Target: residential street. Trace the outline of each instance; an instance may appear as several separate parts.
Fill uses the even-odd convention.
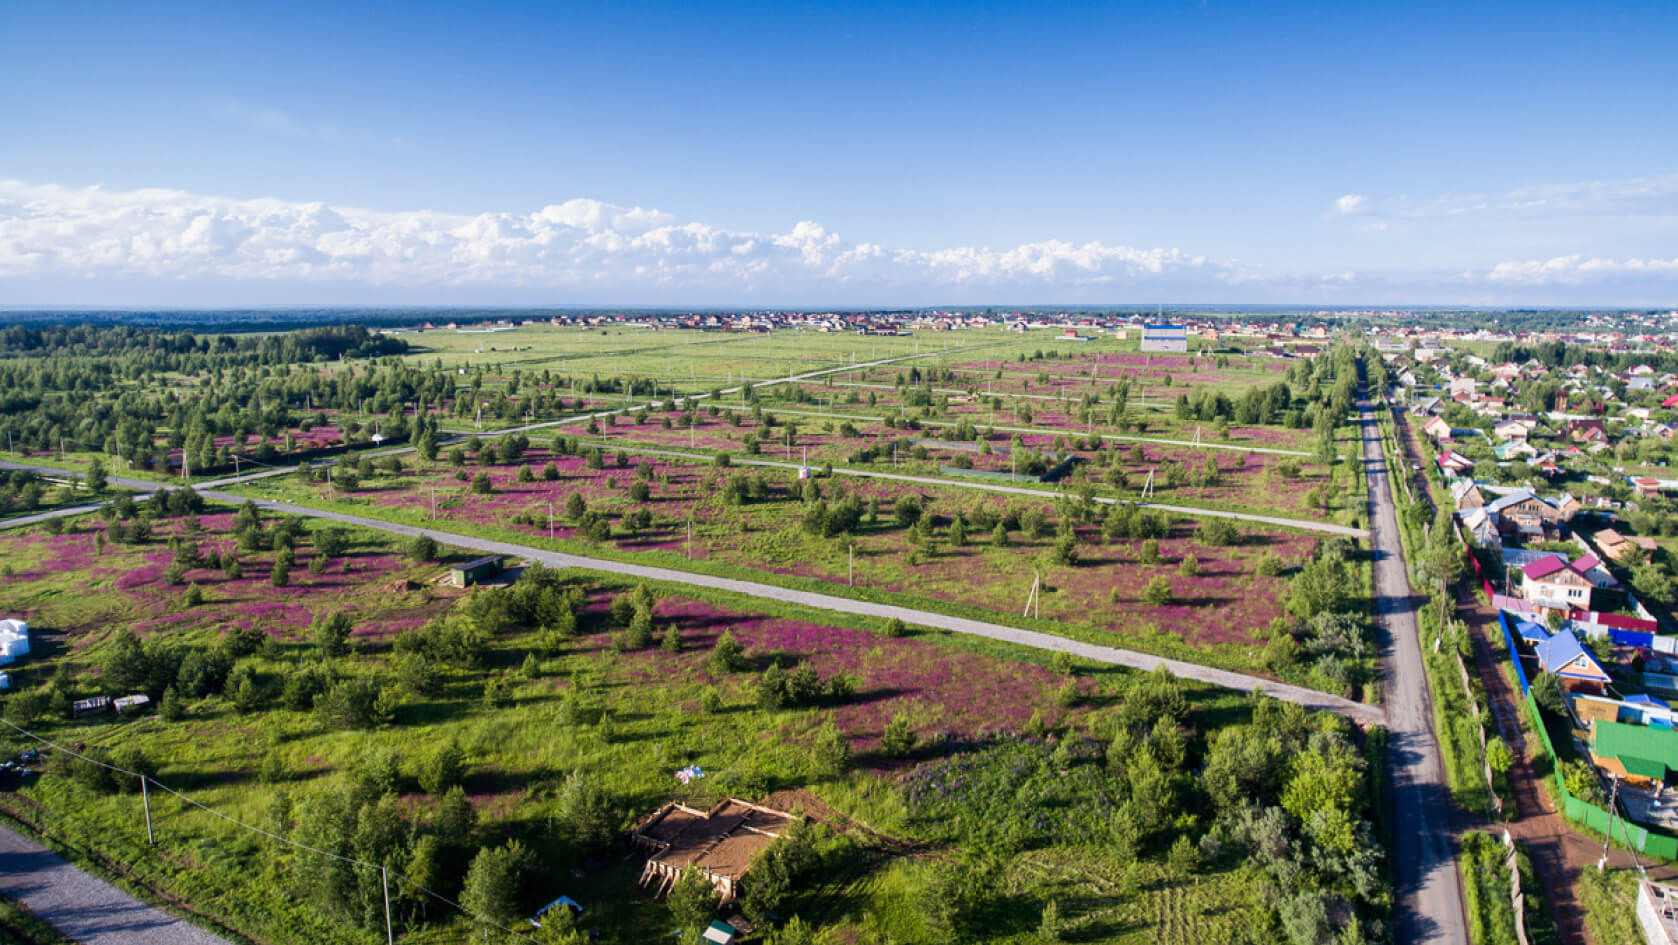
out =
[[[1377,420],[1367,400],[1360,405],[1365,468],[1369,482],[1376,622],[1382,651],[1382,693],[1387,716],[1388,822],[1392,828],[1394,872],[1397,886],[1396,941],[1402,945],[1437,942],[1458,945],[1468,942],[1463,894],[1451,832],[1451,802],[1433,727],[1431,700],[1423,662],[1416,612],[1418,599],[1409,582]]]
[[[37,843],[5,827],[0,827],[0,895],[23,904],[39,919],[80,945],[229,945],[225,940],[139,901],[109,883],[80,870]]]

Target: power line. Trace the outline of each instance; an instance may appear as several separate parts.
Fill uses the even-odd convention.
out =
[[[148,784],[174,796],[185,803],[243,829],[300,850],[320,855],[335,860],[380,871],[385,875],[457,910],[467,917],[483,922],[507,933],[529,938],[528,933],[503,926],[475,912],[454,900],[412,881],[399,873],[392,872],[386,866],[316,848],[244,822],[211,807],[161,783],[151,776],[130,770],[75,751],[28,730],[0,716],[0,722],[21,734],[57,751],[116,773],[141,779],[143,785]]]

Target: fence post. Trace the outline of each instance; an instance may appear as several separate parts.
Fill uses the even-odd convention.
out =
[[[381,880],[384,902],[385,916],[387,932],[387,945],[393,945],[394,941],[390,907],[388,884],[388,867],[381,866]]]

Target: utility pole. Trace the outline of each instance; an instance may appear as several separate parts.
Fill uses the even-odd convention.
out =
[[[848,582],[850,586],[854,586],[854,555],[855,545],[854,541],[848,544],[848,556],[849,560],[848,569]]]
[[[430,485],[431,509],[431,517],[434,521],[437,517],[437,508],[434,483]]]
[[[391,918],[388,882],[388,868],[381,865],[381,880],[384,902],[387,936],[387,945],[394,945],[393,927]]]
[[[149,793],[147,785],[147,778],[143,775],[140,776],[142,789],[143,809],[144,807],[148,845],[155,845],[152,822],[149,807]]]
[[[550,540],[554,540],[555,533],[553,505],[551,501],[547,502],[549,524]]]

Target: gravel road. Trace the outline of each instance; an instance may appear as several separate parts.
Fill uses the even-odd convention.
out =
[[[23,904],[39,919],[80,945],[228,945],[226,940],[139,901],[114,886],[75,867],[42,846],[5,827],[0,827],[0,895]]]
[[[487,553],[529,559],[554,567],[576,567],[656,581],[699,586],[820,609],[887,619],[894,617],[910,624],[975,635],[1039,649],[1066,652],[1086,659],[1148,671],[1163,664],[1175,675],[1241,691],[1260,691],[1282,700],[1339,713],[1357,720],[1382,724],[1385,714],[1381,708],[1279,682],[1122,649],[1096,645],[1009,626],[908,608],[698,573],[560,553],[519,544],[461,535],[442,530],[412,526],[256,498],[254,504],[267,510],[328,520],[403,536],[428,535],[441,543]],[[202,492],[206,499],[238,505],[245,497],[225,493]]]

